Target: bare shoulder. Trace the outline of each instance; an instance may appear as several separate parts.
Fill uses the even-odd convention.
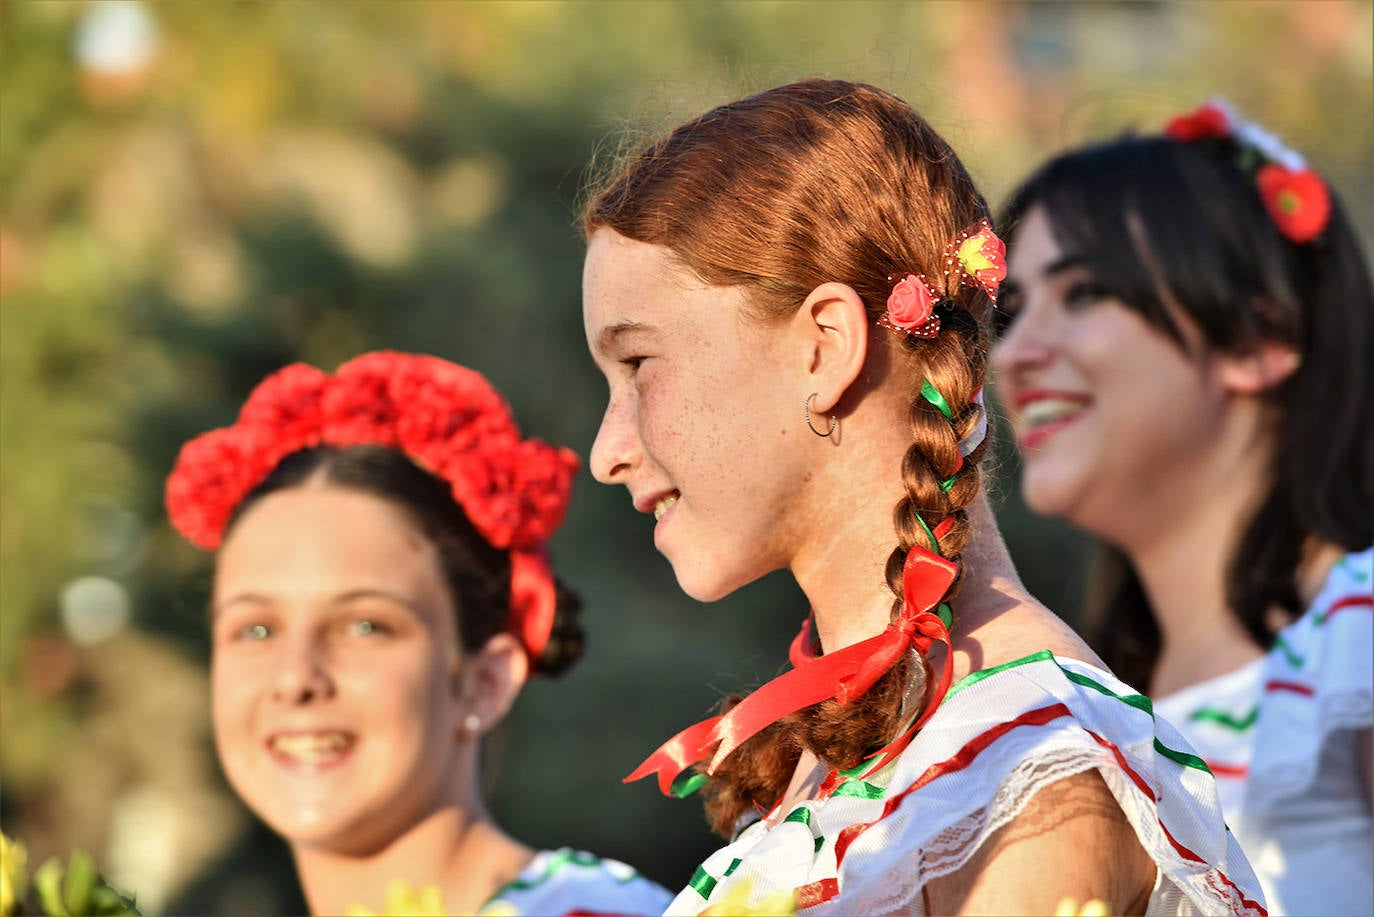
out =
[[[930,882],[925,889],[929,913],[959,914],[1054,913],[1059,902],[1067,896],[1082,902],[1100,898],[1114,915],[1143,913],[1155,881],[1156,865],[1144,849],[1120,807],[1097,771],[1089,771],[1051,783],[1037,792],[1017,817],[990,835],[960,870]]]
[[[1100,667],[1106,666],[1080,636],[1065,622],[1043,605],[1032,599],[1025,599],[1004,605],[995,615],[975,617],[961,628],[957,609],[954,639],[956,676],[961,676],[1021,658],[1043,650],[1049,650],[1059,657],[1078,660]]]

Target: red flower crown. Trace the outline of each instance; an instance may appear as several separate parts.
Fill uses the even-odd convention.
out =
[[[341,366],[332,376],[304,363],[292,364],[267,377],[250,394],[233,426],[210,431],[184,444],[166,485],[165,500],[171,523],[186,539],[202,549],[216,550],[235,509],[289,454],[319,446],[379,445],[394,448],[451,486],[453,496],[475,527],[495,548],[510,551],[512,568],[510,631],[520,637],[533,662],[542,652],[552,627],[557,596],[543,544],[563,521],[578,460],[573,452],[520,436],[507,403],[480,373],[432,356],[381,351],[362,355]]]
[[[1298,153],[1285,145],[1275,136],[1242,116],[1223,98],[1215,97],[1191,113],[1170,119],[1164,131],[1165,135],[1180,142],[1192,142],[1229,138],[1241,149],[1240,167],[1254,175],[1262,201],[1281,233],[1295,243],[1303,244],[1314,240],[1324,232],[1331,213],[1330,194],[1326,184]]]

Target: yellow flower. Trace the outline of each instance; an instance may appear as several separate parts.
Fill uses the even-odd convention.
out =
[[[1087,901],[1080,907],[1075,899],[1071,897],[1065,897],[1060,900],[1055,913],[1055,917],[1110,917],[1110,909],[1104,900],[1094,898]]]
[[[968,238],[960,245],[957,256],[965,268],[970,274],[974,274],[979,270],[991,269],[997,266],[982,250],[984,239],[981,235],[975,235]]]
[[[753,882],[735,881],[717,901],[701,913],[700,917],[730,917],[734,915],[768,915],[772,917],[787,917],[796,913],[796,898],[795,891],[787,890],[779,891],[766,896],[753,905],[748,903],[754,888]]]
[[[440,888],[433,884],[422,887],[417,894],[406,882],[398,879],[390,883],[387,890],[385,909],[381,911],[375,911],[362,905],[354,904],[349,906],[346,911],[346,917],[447,917],[443,908]]]
[[[0,832],[0,915],[7,915],[11,914],[17,902],[21,900],[25,894],[27,881],[27,851],[22,843],[14,841]]]

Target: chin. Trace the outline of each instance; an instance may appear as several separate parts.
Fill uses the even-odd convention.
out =
[[[1074,494],[1075,490],[1057,476],[1047,473],[1048,470],[1037,473],[1033,470],[1026,470],[1022,477],[1022,498],[1029,509],[1037,515],[1070,518],[1075,504]]]
[[[743,571],[731,571],[721,563],[708,561],[688,564],[671,562],[679,586],[686,595],[700,602],[709,603],[717,601],[759,578],[762,574],[749,575]]]

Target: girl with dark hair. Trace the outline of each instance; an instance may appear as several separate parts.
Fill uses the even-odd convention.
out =
[[[1163,136],[1131,137],[1062,154],[1034,173],[1013,197],[1007,217],[1014,231],[993,362],[1021,452],[1024,496],[1033,510],[1066,518],[1106,544],[1089,603],[1098,646],[1109,666],[1133,684],[1148,685],[1157,712],[1172,721],[1212,767],[1227,822],[1248,853],[1275,911],[1354,914],[1374,907],[1374,629],[1371,625],[1374,550],[1374,403],[1374,293],[1350,220],[1324,180],[1277,140],[1217,101],[1172,122]]]
[[[655,515],[654,539],[689,596],[710,602],[777,568],[789,569],[810,601],[811,613],[791,651],[793,669],[665,743],[631,778],[656,774],[665,793],[704,792],[710,821],[730,843],[706,860],[668,912],[865,914],[1052,913],[1063,898],[1100,899],[1112,913],[1263,913],[1257,882],[1222,823],[1210,775],[1143,698],[1113,677],[1071,630],[1024,592],[982,496],[979,465],[987,449],[982,398],[989,312],[1006,266],[983,199],[949,145],[905,102],[872,86],[811,79],[729,103],[684,124],[623,162],[595,189],[585,208],[584,320],[591,353],[609,382],[609,401],[590,459],[597,479],[626,486],[637,510]]]
[[[380,352],[360,356],[331,375],[299,363],[266,378],[250,395],[235,425],[202,435],[184,446],[165,490],[171,521],[193,544],[217,552],[211,616],[213,713],[217,749],[229,782],[252,810],[289,842],[311,910],[323,914],[405,912],[480,914],[659,913],[669,896],[625,865],[566,848],[536,852],[503,833],[484,810],[478,786],[480,739],[502,719],[530,674],[561,674],[582,652],[578,599],[555,579],[543,545],[562,521],[577,463],[571,452],[521,437],[502,397],[475,371],[427,356]]]

